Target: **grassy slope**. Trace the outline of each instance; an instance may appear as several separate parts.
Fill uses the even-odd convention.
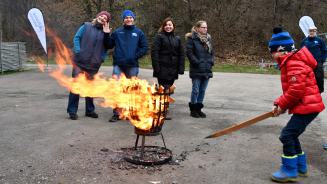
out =
[[[216,72],[238,73],[247,73],[266,74],[279,74],[279,70],[278,70],[274,68],[260,68],[259,66],[249,65],[236,65],[228,64],[216,63],[213,68],[213,71]],[[139,60],[139,63],[141,68],[152,69],[151,60],[150,56],[146,56]],[[103,66],[111,66],[112,64],[112,57],[107,58],[104,63]],[[187,59],[186,58],[185,64],[186,64],[185,68],[187,69],[185,70],[189,70],[189,63]],[[49,64],[53,64],[55,63],[53,59],[49,59]]]
[[[236,65],[226,64],[216,63],[213,68],[213,71],[216,72],[236,73],[247,73],[266,74],[279,74],[279,70],[278,70],[274,68],[265,68],[263,69],[258,66],[248,65]],[[143,68],[152,69],[151,60],[149,56],[147,56],[139,60],[140,67]],[[104,64],[104,65],[108,66],[112,65],[112,58],[108,59],[107,57],[107,59]],[[188,60],[185,61],[186,67],[185,65],[186,70],[189,70],[189,64]]]

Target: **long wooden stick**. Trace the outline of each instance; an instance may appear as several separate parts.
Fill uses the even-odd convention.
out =
[[[248,120],[242,122],[224,129],[216,132],[206,137],[207,138],[213,138],[228,134],[241,129],[247,127],[260,121],[264,120],[273,116],[273,112],[271,111],[265,113]]]

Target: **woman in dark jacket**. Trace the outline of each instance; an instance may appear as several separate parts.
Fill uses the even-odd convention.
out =
[[[167,89],[172,85],[177,78],[178,80],[178,74],[184,74],[184,62],[185,58],[182,44],[180,38],[174,34],[175,27],[172,18],[166,18],[162,23],[157,35],[155,36],[151,52],[152,65],[154,70],[152,75],[158,79],[158,83]]]
[[[207,115],[200,110],[203,108],[203,102],[205,94],[206,89],[208,85],[209,79],[213,77],[212,71],[212,67],[214,64],[214,59],[213,48],[212,44],[211,37],[207,32],[207,23],[204,21],[198,21],[193,27],[191,33],[186,33],[186,54],[189,60],[190,64],[190,77],[192,80],[192,88],[191,101],[189,105],[191,113],[189,114],[193,117],[198,118],[205,118]]]
[[[157,78],[159,85],[163,86],[165,89],[169,89],[173,85],[175,80],[178,79],[178,74],[184,74],[185,64],[185,57],[183,47],[180,38],[174,34],[175,26],[173,20],[170,18],[166,18],[162,23],[157,34],[154,39],[152,47],[151,52],[152,65],[154,70],[152,75]],[[172,119],[167,117],[166,117],[166,119]]]

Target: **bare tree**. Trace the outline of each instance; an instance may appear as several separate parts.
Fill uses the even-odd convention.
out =
[[[216,54],[227,60],[231,57],[235,57],[238,60],[241,55],[249,55],[261,57],[269,57],[267,53],[267,42],[270,38],[272,28],[277,25],[283,25],[291,34],[298,44],[304,36],[298,26],[298,22],[301,16],[308,15],[312,17],[320,32],[327,32],[324,15],[327,8],[327,0],[312,0],[308,1],[300,0],[264,0],[260,1],[250,0],[166,0],[137,0],[133,1],[127,0],[55,0],[51,1],[45,0],[27,0],[23,1],[5,0],[0,0],[0,29],[3,33],[3,39],[6,41],[26,41],[28,49],[34,51],[38,51],[39,44],[33,34],[28,36],[20,33],[31,32],[31,27],[26,18],[27,11],[33,7],[38,7],[43,11],[47,27],[55,30],[67,45],[72,45],[72,39],[80,24],[86,21],[91,21],[97,13],[102,10],[106,10],[110,12],[112,16],[111,27],[116,28],[122,24],[120,16],[123,9],[131,9],[137,14],[136,23],[146,34],[149,41],[151,42],[154,35],[157,31],[162,20],[168,16],[173,18],[176,24],[176,34],[182,36],[190,30],[195,21],[202,19],[208,21],[209,33],[212,35],[215,46]]]

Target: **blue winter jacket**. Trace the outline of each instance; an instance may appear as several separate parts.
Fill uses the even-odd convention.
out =
[[[145,35],[139,28],[135,27],[135,25],[131,26],[127,26],[125,25],[123,26],[118,28],[112,33],[110,38],[109,41],[109,48],[114,48],[113,57],[113,65],[133,67],[137,67],[139,66],[138,61],[138,59],[145,55],[147,52],[148,48],[148,44]]]
[[[301,46],[301,47],[306,46],[311,53],[314,57],[318,63],[324,63],[327,56],[327,49],[325,44],[323,40],[320,38],[316,36],[317,37],[307,37],[302,41]]]

